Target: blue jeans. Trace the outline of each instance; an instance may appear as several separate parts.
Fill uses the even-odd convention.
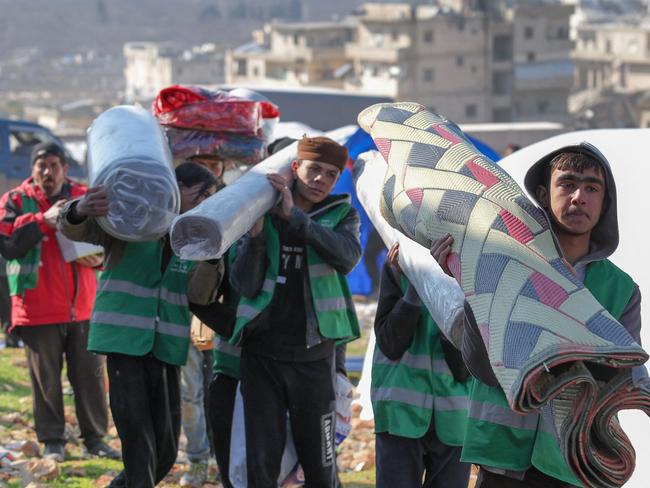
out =
[[[190,462],[208,461],[210,454],[210,445],[205,410],[205,401],[210,377],[205,377],[211,373],[212,351],[198,351],[194,345],[190,345],[187,362],[181,369],[181,397],[182,427],[187,439],[186,452]]]

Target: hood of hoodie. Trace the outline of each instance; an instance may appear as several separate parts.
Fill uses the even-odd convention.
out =
[[[587,256],[579,261],[593,261],[607,258],[618,248],[619,238],[617,211],[617,203],[616,188],[610,164],[601,152],[594,145],[584,142],[579,144],[566,146],[549,153],[532,165],[525,175],[524,184],[527,191],[537,204],[541,207],[536,195],[536,188],[540,185],[547,185],[545,178],[546,169],[554,157],[563,152],[578,152],[592,157],[599,161],[605,178],[606,192],[602,213],[598,222],[592,231],[590,241],[590,248]]]

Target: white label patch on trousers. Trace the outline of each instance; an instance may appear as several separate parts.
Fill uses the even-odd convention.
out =
[[[331,412],[321,417],[321,445],[322,467],[328,467],[333,465],[335,457],[334,448],[335,412]]]

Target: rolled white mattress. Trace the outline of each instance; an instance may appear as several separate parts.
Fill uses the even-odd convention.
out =
[[[116,106],[104,112],[94,121],[87,134],[89,179],[91,186],[104,186],[108,193],[109,203],[109,215],[97,219],[100,226],[111,235],[124,241],[145,241],[159,238],[168,232],[173,219],[178,215],[180,204],[180,195],[174,172],[172,160],[167,142],[157,121],[147,110],[136,106]]]
[[[296,155],[298,143],[293,143],[250,169],[240,178],[194,208],[174,220],[171,229],[171,246],[175,253],[183,259],[200,261],[221,257],[231,245],[247,232],[259,218],[270,210],[277,200],[277,192],[267,180],[266,174],[276,172],[288,178],[291,174],[290,166]]]

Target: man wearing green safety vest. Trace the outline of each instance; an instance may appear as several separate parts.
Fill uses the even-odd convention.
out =
[[[163,479],[174,464],[177,454],[180,429],[180,366],[186,362],[190,340],[190,302],[202,304],[210,302],[220,281],[223,269],[222,262],[197,264],[179,259],[172,252],[168,237],[146,242],[125,242],[108,235],[97,223],[96,218],[107,215],[109,203],[106,190],[102,187],[94,187],[80,200],[72,201],[63,208],[58,227],[70,238],[102,245],[105,250],[105,266],[100,278],[90,326],[88,350],[107,355],[111,412],[122,444],[124,470],[112,480],[110,487],[152,487]],[[196,166],[195,171],[177,173],[181,194],[181,212],[188,210],[216,191],[215,179],[208,170],[194,163],[186,163]],[[183,175],[203,173],[199,182],[183,180]]]
[[[617,216],[616,186],[608,161],[593,145],[584,143],[562,148],[547,155],[532,166],[526,174],[525,185],[528,192],[546,212],[565,258],[580,279],[602,305],[620,322],[637,342],[641,343],[640,289],[633,279],[607,259],[615,250],[619,243]],[[467,364],[472,372],[485,371],[484,382],[475,381],[470,397],[470,407],[467,432],[464,443],[462,459],[481,466],[476,488],[538,487],[543,488],[582,486],[565,460],[550,428],[539,414],[520,415],[511,411],[501,388],[486,386],[495,379],[489,367],[479,367],[489,363],[485,347],[478,347],[473,351],[463,351],[464,356],[477,364]],[[452,243],[449,237],[446,244]]]
[[[390,248],[382,273],[375,319],[375,333],[377,341],[373,358],[371,391],[372,407],[375,417],[377,471],[377,488],[390,488],[397,486],[408,488],[466,488],[469,481],[470,465],[459,461],[467,420],[468,393],[472,383],[460,353],[442,334],[421,301],[415,289],[402,274],[399,265],[399,243]]]
[[[396,242],[390,249],[381,276],[380,292],[375,320],[376,345],[373,358],[371,389],[371,398],[375,420],[377,477],[377,488],[467,488],[471,464],[459,462],[467,418],[468,394],[472,383],[459,351],[447,341],[420,300],[416,290],[402,274],[399,265],[399,246]]]
[[[332,488],[336,482],[334,442],[335,423],[334,360],[336,343],[358,338],[359,328],[345,275],[353,269],[361,256],[358,213],[350,206],[350,195],[329,195],[348,159],[347,149],[326,137],[304,138],[298,142],[297,160],[291,164],[292,177],[289,181],[277,174],[268,175],[269,182],[280,192],[280,201],[272,212],[261,219],[238,244],[230,275],[231,286],[240,296],[232,342],[242,346],[240,373],[245,416],[248,486],[252,488],[276,488],[286,433],[286,420],[288,411],[298,456],[305,473],[306,485],[313,488]]]

